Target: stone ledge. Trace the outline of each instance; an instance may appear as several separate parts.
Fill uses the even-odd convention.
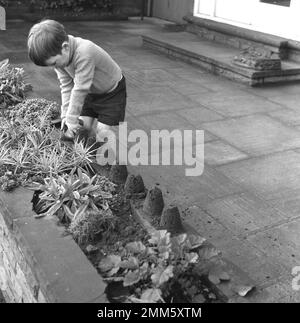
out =
[[[0,192],[0,263],[1,271],[6,273],[6,277],[0,276],[0,283],[6,287],[3,292],[7,302],[33,302],[78,303],[87,303],[96,301],[103,303],[107,302],[105,291],[106,286],[101,277],[72,238],[64,235],[64,228],[58,226],[54,218],[35,219],[33,211],[30,212],[32,193],[23,188],[19,188],[13,193]]]
[[[218,22],[203,18],[196,17],[191,15],[188,15],[183,18],[186,22],[198,25],[198,26],[222,33],[233,36],[260,43],[279,48],[286,47],[288,43],[288,39],[284,38],[255,31],[223,23]]]
[[[177,33],[155,33],[142,36],[144,46],[152,49],[157,50],[170,57],[184,61],[191,64],[196,65],[215,74],[222,75],[233,80],[248,84],[251,86],[263,85],[269,83],[278,83],[290,81],[300,81],[300,65],[291,61],[282,61],[282,70],[276,70],[258,71],[238,66],[233,63],[233,58],[239,53],[238,49],[211,41],[199,39],[197,36],[187,32],[179,32]]]

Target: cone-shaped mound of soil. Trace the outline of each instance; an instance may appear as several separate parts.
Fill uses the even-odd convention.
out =
[[[184,231],[183,228],[181,220],[180,213],[178,207],[174,206],[169,206],[163,213],[161,217],[160,226],[161,229],[164,229],[168,231],[172,234],[177,233]]]
[[[143,180],[140,174],[136,176],[132,174],[128,176],[124,187],[125,193],[130,195],[133,194],[141,193],[145,191],[145,188]]]
[[[158,187],[156,187],[148,191],[146,198],[143,205],[143,211],[148,215],[152,217],[161,215],[164,207],[164,202],[162,192]]]
[[[109,178],[113,183],[118,184],[124,184],[126,181],[128,175],[127,166],[125,165],[113,165],[110,170],[109,177]]]

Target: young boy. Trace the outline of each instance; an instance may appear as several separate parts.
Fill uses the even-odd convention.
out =
[[[110,127],[119,125],[125,119],[126,96],[127,98],[125,79],[119,66],[108,53],[91,41],[67,34],[63,25],[56,21],[52,20],[45,20],[34,25],[31,29],[28,36],[28,53],[30,58],[36,65],[43,66],[53,66],[56,72],[60,83],[62,103],[61,109],[62,129],[67,126],[66,136],[73,137],[80,127],[79,122],[80,118],[83,122],[83,127],[92,135],[96,132],[97,141],[102,141]]]

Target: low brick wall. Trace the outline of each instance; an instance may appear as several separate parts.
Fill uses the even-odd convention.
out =
[[[106,284],[102,281],[101,277],[72,238],[64,234],[64,228],[58,226],[54,218],[35,219],[32,209],[32,192],[23,188],[18,188],[12,193],[0,192],[0,287],[6,302],[11,303],[103,303],[107,302],[105,292]]]

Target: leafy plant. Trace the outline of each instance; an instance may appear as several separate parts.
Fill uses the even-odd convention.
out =
[[[9,161],[9,154],[10,148],[6,142],[4,133],[3,132],[0,136],[0,165],[3,165],[8,163]]]
[[[0,62],[0,108],[3,109],[8,107],[8,106],[16,104],[23,101],[25,97],[25,93],[31,89],[30,84],[24,82],[24,69],[16,67],[11,67],[8,59],[7,59]]]
[[[81,245],[92,242],[98,233],[104,230],[112,229],[114,226],[115,219],[109,206],[109,202],[112,197],[116,186],[105,177],[96,175],[91,178],[85,173],[78,169],[78,175],[75,174],[73,169],[70,175],[65,175],[56,177],[50,177],[45,179],[43,184],[38,184],[31,186],[31,189],[41,192],[39,195],[39,201],[34,209],[39,209],[39,214],[36,215],[36,218],[47,216],[57,216],[62,223],[69,225],[68,230],[73,236],[76,241]]]
[[[191,265],[196,263],[198,259],[198,254],[192,251],[200,246],[206,240],[192,235],[188,236],[184,234],[171,238],[170,233],[165,230],[161,230],[153,232],[147,244],[144,244],[140,241],[127,244],[121,254],[115,255],[110,255],[102,259],[99,264],[99,268],[108,281],[122,281],[125,287],[132,287],[133,293],[129,299],[131,302],[151,302],[164,302],[164,297],[169,293],[170,280],[176,280],[180,275],[188,270]]]
[[[17,123],[25,125],[27,127],[33,125],[38,129],[42,130],[50,126],[51,120],[58,118],[60,114],[60,108],[56,102],[38,98],[32,99],[27,99],[16,105],[11,107],[7,112],[7,118]]]
[[[11,191],[18,186],[19,186],[20,176],[19,178],[10,171],[6,171],[4,175],[0,179],[0,183],[2,190],[7,191]]]
[[[112,192],[103,190],[102,182],[103,178],[97,174],[91,178],[85,173],[78,169],[78,175],[75,175],[75,169],[68,175],[57,176],[57,178],[53,177],[45,178],[45,185],[39,185],[35,187],[31,187],[31,189],[43,191],[40,195],[41,213],[35,217],[40,217],[52,215],[56,215],[59,210],[63,210],[67,217],[69,222],[73,220],[78,216],[78,212],[84,212],[89,210],[98,211],[102,209],[106,210],[109,209],[108,200],[112,198]]]

